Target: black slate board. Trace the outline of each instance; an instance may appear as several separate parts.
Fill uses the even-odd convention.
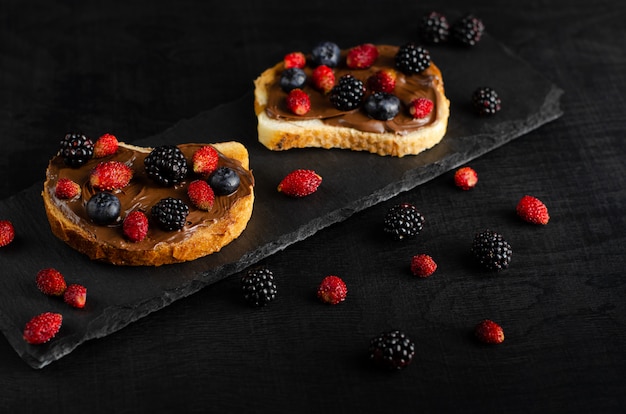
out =
[[[252,92],[237,100],[180,122],[162,133],[133,143],[138,145],[151,146],[167,143],[240,141],[248,147],[256,182],[256,200],[252,218],[244,234],[220,253],[188,263],[152,268],[119,267],[91,261],[68,247],[50,233],[40,196],[42,182],[0,203],[0,218],[12,220],[17,230],[16,241],[0,250],[3,275],[0,279],[0,328],[17,353],[32,367],[41,368],[66,355],[86,340],[105,336],[208,285],[235,273],[327,226],[345,219],[354,213],[410,189],[504,144],[559,117],[562,91],[489,36],[485,36],[479,45],[472,49],[434,47],[430,49],[433,59],[443,72],[446,92],[452,103],[448,133],[439,145],[421,155],[395,158],[341,150],[301,149],[284,152],[271,152],[257,142]],[[37,270],[52,266],[64,273],[68,282],[82,283],[89,289],[86,309],[73,310],[56,298],[46,297],[37,290],[34,281]],[[304,199],[291,199],[276,193],[276,186],[283,176],[295,168],[314,168],[324,179],[319,191]],[[22,338],[23,325],[34,315],[45,311],[61,312],[64,316],[63,327],[55,339],[44,345],[30,346]],[[491,86],[498,91],[503,101],[503,110],[493,118],[479,118],[470,110],[469,97],[477,86]]]

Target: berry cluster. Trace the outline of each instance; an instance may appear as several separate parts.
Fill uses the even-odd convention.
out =
[[[481,19],[469,13],[463,16],[452,24],[450,24],[446,16],[438,11],[432,11],[423,15],[419,21],[418,28],[418,34],[421,40],[426,43],[435,44],[445,43],[451,40],[460,45],[471,47],[476,45],[481,39],[485,29],[485,26]]]

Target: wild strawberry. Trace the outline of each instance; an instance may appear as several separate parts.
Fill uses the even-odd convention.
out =
[[[312,73],[311,77],[313,86],[318,90],[326,94],[330,92],[334,86],[336,78],[334,73],[332,69],[328,66],[324,65],[320,65],[315,68]]]
[[[477,324],[474,330],[474,334],[478,340],[484,343],[491,344],[498,344],[504,342],[504,334],[503,330],[501,326],[495,322],[491,320],[486,319]]]
[[[476,185],[478,180],[478,176],[475,170],[470,167],[466,166],[458,169],[454,175],[454,182],[456,186],[464,190],[468,190],[474,188]]]
[[[84,308],[85,304],[86,304],[87,290],[84,286],[77,284],[70,284],[67,288],[63,296],[64,302],[71,306],[75,308]]]
[[[317,291],[317,296],[322,302],[335,305],[345,300],[347,295],[347,287],[344,281],[338,276],[331,275],[324,278],[320,284]]]
[[[45,312],[34,317],[26,324],[23,333],[23,337],[25,341],[31,344],[42,344],[49,341],[57,334],[61,327],[62,323],[62,314],[50,312]]]
[[[431,256],[424,254],[420,254],[412,257],[410,268],[413,275],[424,278],[431,276],[437,268],[437,264]]]
[[[55,189],[55,194],[57,198],[62,199],[71,199],[80,195],[81,193],[81,189],[80,185],[68,178],[60,178],[57,182]]]
[[[63,275],[57,270],[53,268],[44,268],[39,271],[36,276],[36,284],[39,290],[43,293],[50,296],[62,296],[66,290],[67,285]]]
[[[314,193],[322,182],[322,177],[312,170],[298,169],[289,173],[278,185],[277,190],[289,196],[296,197],[303,197]]]
[[[356,46],[349,50],[346,56],[346,65],[351,69],[364,69],[368,68],[373,65],[377,58],[379,54],[377,49],[375,45],[369,43]]]
[[[143,240],[147,235],[149,227],[147,216],[142,212],[137,210],[128,214],[124,220],[122,227],[124,235],[132,242],[138,242]]]
[[[14,227],[11,221],[7,220],[0,220],[0,247],[3,247],[9,244],[13,241],[15,236],[15,232]]]
[[[311,105],[310,98],[307,93],[300,89],[296,88],[289,92],[286,98],[286,104],[288,109],[293,113],[297,115],[304,115],[310,111]]]
[[[530,223],[542,225],[547,224],[550,218],[547,208],[543,202],[532,196],[526,195],[522,197],[517,205],[516,210],[517,214],[524,220]]]
[[[95,188],[99,190],[111,190],[120,189],[128,185],[133,175],[133,170],[127,165],[118,161],[105,161],[100,163],[91,171],[90,178],[90,184]]]
[[[392,69],[383,69],[376,72],[370,76],[367,80],[367,86],[371,92],[378,92],[393,93],[395,88],[396,82],[396,72]]]
[[[421,97],[413,100],[409,103],[409,112],[413,118],[417,119],[421,119],[427,117],[432,111],[434,107],[434,103],[430,99]]]
[[[214,191],[211,187],[206,181],[202,180],[196,180],[191,182],[188,186],[187,193],[191,201],[198,209],[208,211],[211,209],[214,203],[215,197]]]
[[[215,148],[209,145],[202,147],[193,153],[192,158],[192,165],[193,171],[197,174],[204,175],[208,175],[207,176],[217,169],[219,158],[219,154]]]
[[[284,65],[285,69],[294,67],[302,69],[306,64],[306,58],[304,54],[300,52],[293,52],[284,56]]]
[[[107,133],[99,137],[96,141],[94,146],[93,158],[100,158],[115,154],[118,149],[118,142],[117,138],[113,135]]]

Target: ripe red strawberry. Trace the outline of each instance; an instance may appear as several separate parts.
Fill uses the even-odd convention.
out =
[[[524,220],[530,223],[542,225],[546,225],[550,218],[547,207],[545,205],[542,201],[532,196],[526,195],[518,202],[516,209],[517,214]]]
[[[294,67],[302,69],[306,64],[306,58],[304,54],[300,52],[293,52],[284,56],[284,65],[285,69]]]
[[[393,93],[395,88],[396,82],[396,72],[392,69],[383,69],[376,72],[370,76],[367,80],[367,86],[371,92],[378,92]]]
[[[63,275],[57,270],[53,268],[44,268],[39,271],[36,276],[36,284],[39,290],[43,293],[50,296],[62,296],[66,290],[67,285]]]
[[[364,69],[368,68],[373,65],[377,58],[379,54],[377,49],[375,45],[369,43],[356,46],[349,50],[346,56],[346,65],[351,69]]]
[[[318,188],[322,181],[322,177],[312,170],[298,169],[289,173],[279,184],[277,188],[278,191],[293,197],[303,197],[314,193]]]
[[[196,180],[191,182],[188,186],[187,193],[191,201],[198,209],[208,211],[212,208],[215,199],[215,195],[213,190],[207,182],[203,180]]]
[[[138,242],[143,240],[147,235],[149,227],[149,223],[146,215],[142,212],[137,210],[138,211],[133,211],[126,216],[123,223],[123,230],[124,234],[130,241],[134,242]]]
[[[344,281],[338,276],[331,275],[324,278],[320,284],[317,291],[317,296],[322,302],[335,305],[345,300],[347,295],[347,287]]]
[[[458,169],[455,173],[454,178],[455,185],[463,190],[467,190],[471,189],[476,186],[478,180],[478,176],[475,170],[470,167],[466,166]]]
[[[293,113],[297,115],[304,115],[308,113],[311,107],[310,97],[307,93],[300,89],[292,89],[288,94],[286,98],[286,104],[288,109]]]
[[[409,107],[409,111],[412,117],[416,119],[420,119],[424,118],[429,115],[432,111],[434,107],[434,103],[430,99],[421,97],[415,99],[410,102]]]
[[[73,307],[78,308],[84,308],[85,304],[86,304],[87,290],[84,286],[77,284],[70,284],[67,288],[63,296],[64,302]]]
[[[9,244],[13,241],[15,236],[15,232],[14,227],[11,221],[7,220],[0,220],[0,247],[3,247]]]
[[[484,343],[491,344],[498,344],[504,342],[504,334],[503,330],[501,326],[495,322],[491,320],[485,319],[476,325],[474,332],[475,335],[478,340]]]
[[[133,175],[133,170],[127,165],[118,161],[105,161],[100,163],[91,171],[90,178],[90,184],[95,188],[101,190],[111,190],[120,189],[128,185]]]
[[[192,166],[193,170],[196,174],[208,176],[217,169],[219,159],[219,155],[217,151],[214,147],[208,145],[202,147],[195,152],[192,156]]]
[[[431,276],[437,268],[437,264],[431,256],[424,254],[420,254],[412,257],[410,268],[413,275],[424,278]]]
[[[326,94],[330,92],[334,86],[336,80],[335,75],[332,69],[325,65],[320,65],[315,68],[312,73],[311,77],[314,88]]]
[[[23,333],[23,337],[25,341],[31,344],[42,344],[49,341],[57,334],[61,327],[62,323],[62,314],[50,312],[45,312],[34,317],[26,324]]]
[[[75,182],[68,178],[60,178],[57,182],[55,189],[55,194],[57,198],[62,199],[70,199],[79,196],[81,193],[81,188],[79,184]]]
[[[118,142],[117,138],[113,135],[108,133],[103,135],[97,139],[94,146],[93,158],[100,158],[108,156],[116,153],[118,149]]]

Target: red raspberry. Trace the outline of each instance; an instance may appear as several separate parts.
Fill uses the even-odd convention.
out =
[[[424,254],[420,254],[412,257],[411,264],[411,272],[416,276],[423,278],[429,277],[434,273],[437,268],[437,264],[436,263],[431,256]]]
[[[57,182],[55,189],[55,194],[57,198],[62,199],[71,199],[80,195],[81,193],[81,189],[80,185],[68,178],[60,178]]]
[[[134,242],[138,242],[143,240],[147,235],[149,227],[147,216],[143,212],[139,211],[133,211],[126,216],[122,225],[124,234],[130,241]]]
[[[313,86],[318,90],[325,94],[330,92],[334,86],[336,78],[334,73],[332,69],[328,66],[324,65],[320,65],[315,68],[312,73],[311,77]]]
[[[93,158],[100,158],[115,154],[118,149],[118,142],[117,138],[113,135],[107,133],[103,135],[95,142],[94,147]]]
[[[516,211],[520,218],[530,223],[542,225],[546,225],[550,218],[547,207],[545,205],[542,201],[532,196],[526,195],[517,203]]]
[[[205,176],[209,175],[216,170],[218,165],[219,159],[219,154],[215,148],[209,145],[202,147],[193,153],[192,158],[192,167],[194,172],[201,175]]]
[[[491,344],[498,344],[504,342],[504,334],[503,330],[500,325],[495,322],[491,320],[486,319],[477,324],[474,330],[474,334],[478,340],[484,343]]]
[[[370,76],[367,80],[367,86],[371,92],[378,92],[393,93],[395,88],[396,82],[396,72],[391,69],[383,69],[376,72]]]
[[[312,170],[298,169],[289,173],[279,184],[277,188],[278,191],[293,197],[303,197],[314,193],[318,188],[322,181],[322,177]]]
[[[75,308],[84,308],[86,302],[87,290],[84,286],[77,284],[70,284],[67,288],[63,296],[64,302],[71,306]]]
[[[98,164],[92,171],[90,175],[90,184],[95,188],[101,190],[111,190],[120,189],[128,185],[133,175],[133,170],[127,165],[118,161],[105,161]]]
[[[304,115],[310,111],[311,105],[310,98],[308,94],[302,90],[297,88],[290,91],[286,98],[287,108],[293,113],[297,115]]]
[[[464,190],[468,190],[474,188],[476,185],[478,180],[478,176],[475,170],[470,167],[465,166],[459,169],[455,172],[454,179],[455,185],[460,188]]]
[[[11,221],[7,220],[0,220],[0,247],[3,247],[9,244],[13,241],[15,236],[15,232],[14,227]]]
[[[63,275],[57,270],[53,268],[46,268],[39,271],[36,276],[36,284],[39,290],[43,293],[50,296],[62,296],[66,290],[67,285]]]
[[[434,108],[434,104],[432,100],[425,98],[421,97],[415,99],[410,102],[409,107],[409,111],[413,118],[420,119],[424,118],[430,114]]]
[[[215,195],[213,190],[207,182],[203,180],[195,180],[190,183],[188,187],[187,192],[189,197],[192,202],[198,209],[208,211],[212,208],[215,199]]]
[[[306,58],[304,54],[300,52],[293,52],[284,56],[284,65],[285,69],[294,67],[302,69],[306,64]]]
[[[366,44],[358,45],[349,50],[346,57],[346,65],[351,69],[364,69],[368,68],[373,65],[377,58],[379,54],[377,49],[375,45],[368,43]]]
[[[344,281],[338,276],[331,275],[324,278],[320,284],[317,291],[317,296],[322,302],[335,305],[345,300],[347,295],[347,287]]]
[[[58,313],[46,312],[33,317],[25,326],[23,333],[23,337],[25,341],[31,344],[42,344],[49,341],[57,334],[61,327],[62,323],[62,315]]]

